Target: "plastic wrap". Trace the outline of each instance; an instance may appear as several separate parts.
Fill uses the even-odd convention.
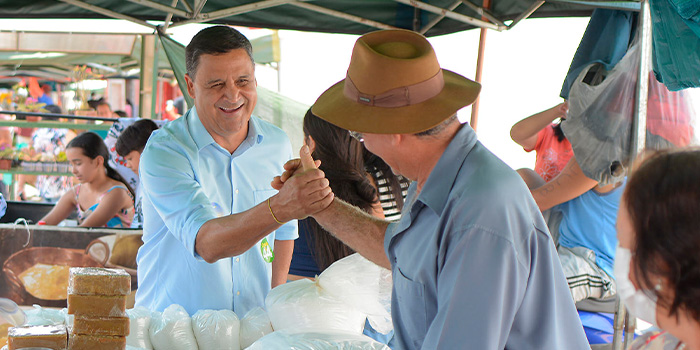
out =
[[[259,339],[268,334],[273,332],[273,329],[267,313],[262,307],[256,307],[247,312],[240,322],[240,348],[245,349]]]
[[[96,295],[128,295],[131,290],[131,277],[124,269],[115,269],[91,267],[74,267],[69,270],[69,277],[68,294]]]
[[[25,311],[26,319],[24,325],[27,326],[56,325],[61,325],[65,324],[65,315],[63,311],[64,310],[60,310],[43,308],[37,304],[33,305],[33,309]]]
[[[126,346],[125,337],[121,336],[101,336],[82,334],[71,334],[68,340],[68,345],[70,350],[103,350],[124,349]]]
[[[8,330],[8,348],[13,349],[36,347],[45,347],[53,349],[62,350],[67,348],[67,331],[65,325],[52,325],[50,326],[40,326],[10,327]]]
[[[393,327],[390,310],[391,306],[392,280],[391,271],[377,265],[356,253],[335,262],[320,274],[318,278],[318,283],[323,290],[337,299],[345,302],[366,315],[370,323],[375,330],[385,334],[391,331]]]
[[[93,317],[75,316],[72,324],[70,328],[72,334],[83,334],[103,336],[128,336],[130,329],[129,317],[112,317],[108,318],[100,317]]]
[[[239,331],[240,333],[240,321],[234,312],[230,310],[198,310],[192,317],[192,328],[200,350],[240,350]]]
[[[149,330],[151,344],[155,350],[198,350],[197,342],[192,329],[192,322],[186,310],[180,305],[174,304],[167,307],[162,313],[154,312],[151,317],[151,324]]]
[[[75,294],[68,294],[68,314],[96,317],[126,317],[126,296],[79,295]]]
[[[284,331],[276,331],[264,337],[257,341],[246,350],[292,349],[297,350],[390,350],[389,347],[366,336],[347,332],[329,331],[305,332],[282,330]]]
[[[347,303],[326,292],[317,282],[306,279],[302,279],[281,285],[271,290],[265,300],[265,304],[274,330],[290,329],[295,330],[338,330],[361,334],[365,323],[366,315]]]
[[[149,330],[151,323],[151,312],[144,307],[140,306],[132,309],[126,310],[126,312],[130,320],[130,330],[129,334],[126,338],[127,345],[137,348],[141,348],[150,350],[153,349],[150,338]]]
[[[641,54],[638,42],[630,48],[620,62],[609,72],[604,71],[593,65],[583,70],[572,86],[568,101],[569,107],[567,119],[561,124],[564,133],[571,143],[577,161],[586,176],[604,184],[616,183],[624,177],[630,161],[632,122],[634,118],[638,70]],[[661,149],[673,147],[683,147],[698,143],[698,136],[695,131],[697,116],[690,97],[686,91],[671,92],[649,72],[649,82],[647,110],[646,149]]]

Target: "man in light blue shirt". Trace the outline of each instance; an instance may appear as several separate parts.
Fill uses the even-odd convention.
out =
[[[251,43],[241,34],[231,27],[217,26],[201,30],[186,48],[188,92],[196,105],[180,118],[167,124],[150,138],[142,154],[139,171],[143,188],[144,242],[138,253],[138,287],[136,305],[160,311],[172,304],[182,305],[191,315],[202,309],[233,309],[241,318],[252,308],[264,305],[264,299],[270,288],[285,282],[297,233],[296,221],[326,207],[334,198],[323,173],[315,168],[305,172],[293,185],[278,192],[269,185],[273,177],[283,171],[282,165],[292,156],[291,146],[284,131],[251,115],[257,101]]]
[[[370,216],[338,199],[326,209],[311,215],[327,230],[367,258],[392,270],[393,288],[391,309],[397,349],[560,350],[590,350],[572,300],[554,246],[538,208],[524,183],[515,172],[482,145],[470,127],[459,123],[455,112],[477,99],[480,85],[441,68],[429,42],[418,33],[400,30],[388,30],[365,34],[356,42],[346,78],[323,93],[312,107],[313,114],[350,131],[372,152],[384,159],[394,171],[413,180],[399,223],[390,223]],[[274,187],[284,190],[296,176],[291,174],[300,161],[288,162],[287,171],[274,181]]]

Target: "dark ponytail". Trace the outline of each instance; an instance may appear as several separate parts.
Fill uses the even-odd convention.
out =
[[[108,162],[110,158],[108,150],[101,137],[93,132],[84,132],[74,138],[67,144],[66,148],[80,148],[85,156],[91,159],[95,159],[99,156],[103,156],[103,164],[106,170],[107,176],[112,179],[123,183],[132,195],[134,197],[134,191],[125,179],[114,169],[110,166]]]

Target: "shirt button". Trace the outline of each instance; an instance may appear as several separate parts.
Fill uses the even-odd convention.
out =
[[[235,262],[239,262],[239,258],[235,258]]]
[[[239,191],[237,188],[235,191],[235,194],[238,194],[239,192]]]
[[[237,291],[236,294],[239,295],[240,295],[240,291]]]

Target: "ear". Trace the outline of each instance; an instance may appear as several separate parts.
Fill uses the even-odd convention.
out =
[[[393,147],[398,147],[402,145],[402,143],[406,141],[406,136],[408,135],[400,134],[390,134],[388,135],[390,143]]]
[[[315,149],[315,141],[309,134],[304,140],[304,141],[309,148],[310,153],[314,154],[313,153]]]
[[[99,164],[97,165],[104,167],[105,160],[102,156],[98,155],[94,160],[95,161]]]
[[[190,74],[185,74],[185,78],[187,87],[187,91],[189,96],[194,99],[195,97],[194,81],[193,80],[189,75]]]

